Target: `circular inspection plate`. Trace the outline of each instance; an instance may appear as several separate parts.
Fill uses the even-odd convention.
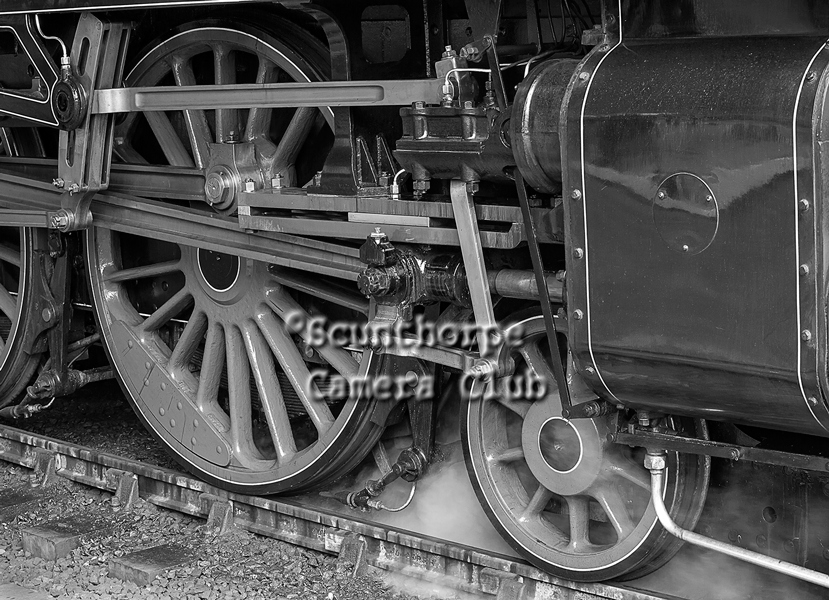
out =
[[[700,253],[710,246],[718,230],[719,218],[719,209],[716,197],[710,187],[699,177],[690,173],[677,173],[668,177],[660,184],[653,200],[653,217],[655,226],[659,234],[669,247],[676,251],[684,254],[693,255]]]

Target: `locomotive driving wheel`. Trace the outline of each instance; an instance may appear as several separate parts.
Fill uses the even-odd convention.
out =
[[[475,399],[476,389],[467,404],[462,430],[467,466],[474,489],[493,524],[513,547],[535,565],[572,580],[587,581],[640,577],[666,563],[682,544],[660,526],[650,498],[650,478],[643,464],[645,449],[633,449],[606,441],[610,428],[604,418],[567,420],[561,416],[561,404],[552,371],[543,317],[537,316],[524,319],[511,326],[521,332],[523,343],[513,348],[517,377],[546,383],[546,392],[538,398]],[[700,515],[707,491],[710,463],[709,458],[669,452],[667,481],[662,493],[671,516],[681,526],[692,530]],[[670,418],[668,426],[687,435],[707,437],[704,421]]]
[[[291,315],[363,322],[367,317],[353,298],[338,300],[337,295],[295,291],[281,285],[267,264],[208,249],[173,244],[147,237],[94,228],[86,238],[92,289],[102,337],[129,401],[146,425],[184,466],[202,478],[227,489],[259,494],[307,490],[343,475],[368,453],[383,429],[371,421],[375,400],[363,398],[331,398],[326,386],[331,377],[366,377],[381,368],[382,360],[361,349],[310,345],[285,321]],[[284,185],[302,185],[320,168],[332,136],[330,110],[222,109],[129,115],[116,129],[116,155],[125,162],[149,168],[156,164],[202,170],[205,198],[190,206],[225,213],[233,212],[239,177],[281,176]],[[278,40],[259,27],[244,23],[189,23],[151,46],[127,76],[128,86],[168,85],[259,83],[318,79],[324,70],[324,50],[317,40],[289,23],[270,18],[267,31],[279,32]],[[311,284],[342,288],[320,277]],[[170,189],[178,189],[172,173]]]
[[[34,228],[0,227],[0,408],[15,401],[32,379],[41,355],[24,346],[27,328],[40,322],[41,314],[36,311],[37,303],[33,301],[40,282],[34,281],[37,276],[36,251],[44,245],[43,235]],[[22,128],[0,128],[0,156],[15,158],[44,156],[43,145],[36,129]]]

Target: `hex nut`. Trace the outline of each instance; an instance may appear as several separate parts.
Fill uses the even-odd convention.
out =
[[[656,454],[648,453],[645,458],[644,463],[645,468],[649,470],[664,470],[667,466],[666,457],[662,454]]]

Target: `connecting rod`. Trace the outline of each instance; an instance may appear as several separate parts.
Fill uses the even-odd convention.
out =
[[[644,464],[651,474],[651,496],[659,521],[668,532],[678,538],[690,544],[704,548],[771,570],[829,589],[829,575],[793,564],[756,552],[713,539],[682,528],[673,521],[663,501],[662,494],[667,464],[665,451],[649,451],[645,459]]]

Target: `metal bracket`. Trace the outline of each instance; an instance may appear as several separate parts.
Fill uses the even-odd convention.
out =
[[[37,35],[33,15],[11,16],[0,18],[0,30],[10,30],[14,35],[22,50],[30,60],[35,72],[30,90],[0,89],[0,114],[15,117],[41,125],[58,126],[58,121],[51,103],[52,91],[58,80],[58,68],[44,47],[41,38]]]
[[[48,213],[48,226],[65,232],[87,228],[91,221],[90,202],[95,192],[108,188],[113,141],[114,119],[111,115],[98,115],[87,109],[79,128],[60,132],[57,187],[65,190],[61,198],[61,210]],[[130,29],[126,24],[105,22],[88,13],[83,13],[80,18],[70,56],[81,62],[72,65],[71,76],[88,97],[92,97],[95,89],[112,88],[120,84],[123,74]]]

